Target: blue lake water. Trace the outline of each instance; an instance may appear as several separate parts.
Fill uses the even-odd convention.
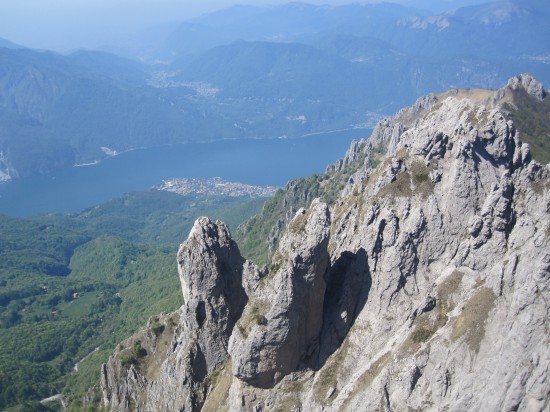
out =
[[[288,180],[323,172],[327,165],[343,157],[352,140],[369,137],[371,131],[366,129],[355,129],[313,135],[299,138],[259,140],[254,139],[228,140],[208,143],[185,144],[130,151],[107,159],[95,165],[71,168],[50,174],[0,184],[0,213],[16,216],[61,212],[78,212],[86,208],[106,201],[127,192],[146,190],[166,179],[179,177],[196,178],[220,177],[226,180],[250,184],[284,186]]]

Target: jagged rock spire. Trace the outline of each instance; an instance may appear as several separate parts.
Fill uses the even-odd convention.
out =
[[[241,255],[237,245],[232,239],[228,227],[222,222],[213,222],[206,217],[200,217],[196,221],[186,241],[181,245],[177,255],[178,269],[184,300],[187,328],[195,334],[197,342],[204,355],[208,374],[227,359],[227,344],[233,327],[239,318],[248,299],[243,286],[243,268],[245,260]]]
[[[324,276],[329,262],[328,246],[330,225],[330,216],[327,205],[315,199],[309,210],[300,209],[289,225],[289,229],[281,240],[279,248],[273,259],[272,271],[258,289],[248,305],[231,338],[230,349],[233,365],[233,372],[236,377],[254,386],[265,388],[271,387],[287,374],[297,369],[301,360],[313,355],[319,344],[319,335],[322,327],[323,305],[326,285]]]

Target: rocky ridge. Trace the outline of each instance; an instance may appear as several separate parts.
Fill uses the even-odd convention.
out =
[[[102,370],[102,404],[108,410],[217,410],[248,411],[273,410],[517,410],[540,411],[550,408],[550,352],[548,322],[550,290],[550,168],[533,160],[527,146],[501,106],[513,88],[521,88],[540,100],[547,98],[543,86],[530,76],[522,74],[497,91],[456,90],[419,99],[416,104],[379,123],[368,141],[353,142],[344,160],[331,167],[335,170],[360,161],[362,165],[352,176],[331,208],[316,199],[308,209],[300,209],[289,223],[267,272],[243,258],[224,224],[200,217],[177,256],[185,304],[177,313],[152,319],[140,332],[122,344]]]

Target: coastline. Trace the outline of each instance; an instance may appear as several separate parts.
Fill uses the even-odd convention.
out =
[[[241,137],[221,138],[213,140],[188,141],[184,141],[175,143],[171,143],[148,147],[142,147],[144,146],[129,149],[122,151],[114,151],[114,150],[103,159],[99,159],[84,163],[76,163],[71,167],[84,167],[98,165],[103,161],[110,158],[119,156],[132,151],[166,147],[172,147],[191,144],[209,144],[226,141],[238,141],[240,140],[245,141],[249,140],[254,141],[269,140],[294,140],[326,135],[333,133],[345,132],[357,130],[363,130],[372,132],[372,128],[360,126],[353,126],[353,127],[317,132],[313,132],[297,136],[288,137],[287,135],[281,136],[255,137]]]

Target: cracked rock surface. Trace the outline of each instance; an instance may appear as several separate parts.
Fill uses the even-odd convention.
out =
[[[456,91],[426,97],[378,125],[368,142],[353,142],[346,158],[330,168],[335,171],[354,162],[363,162],[331,207],[316,199],[309,208],[297,211],[281,239],[267,274],[242,258],[225,225],[200,218],[177,255],[185,305],[175,314],[161,316],[159,322],[168,325],[160,335],[152,334],[152,323],[131,339],[102,368],[103,405],[114,410],[173,410],[290,411],[425,410],[542,411],[550,409],[550,335],[548,319],[550,308],[550,167],[532,160],[528,146],[498,103],[520,87],[540,101],[547,94],[535,78],[522,74],[499,91]],[[147,353],[153,354],[150,367],[123,364],[121,359],[138,337]]]

